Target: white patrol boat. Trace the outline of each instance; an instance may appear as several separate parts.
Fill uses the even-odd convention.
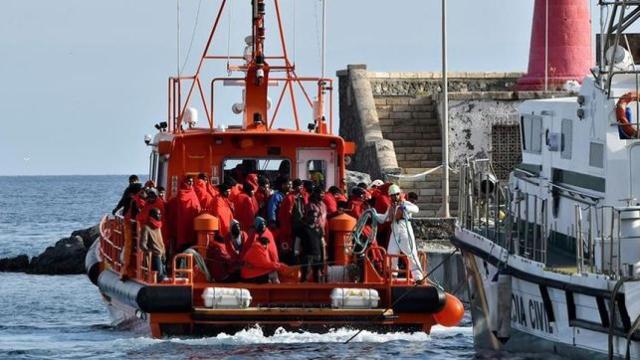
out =
[[[489,160],[468,161],[460,170],[459,216],[453,241],[462,251],[468,279],[476,348],[522,352],[549,352],[572,358],[640,358],[640,183],[640,136],[638,132],[640,66],[634,64],[624,32],[640,15],[640,1],[600,1],[608,16],[604,31],[600,64],[584,80],[579,95],[573,97],[526,101],[520,107],[523,162],[510,174],[508,184],[497,181]]]

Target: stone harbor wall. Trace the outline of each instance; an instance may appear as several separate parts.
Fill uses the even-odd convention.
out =
[[[418,205],[421,210],[419,217],[436,217],[441,215],[442,197],[442,170],[437,168],[442,164],[442,119],[441,74],[432,72],[418,73],[394,73],[368,72],[365,65],[349,65],[347,69],[338,72],[340,91],[341,136],[356,143],[359,151],[349,166],[350,169],[370,174],[372,178],[384,178],[398,183],[404,191],[418,193]],[[454,171],[450,172],[450,207],[455,217],[458,199],[456,168],[467,159],[486,158],[492,159],[499,177],[504,179],[517,163],[521,162],[518,106],[525,100],[569,95],[561,92],[544,93],[512,91],[522,73],[506,73],[494,72],[480,73],[458,72],[449,74],[449,137],[450,165]],[[427,175],[411,176],[427,172],[431,172]]]

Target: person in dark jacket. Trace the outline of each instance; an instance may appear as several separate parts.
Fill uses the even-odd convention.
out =
[[[142,184],[140,182],[139,178],[135,175],[131,175],[129,178],[129,183],[128,187],[124,190],[123,194],[120,200],[112,211],[113,216],[121,209],[123,210],[122,213],[124,214],[128,212],[131,201],[132,196],[138,194],[142,188]]]
[[[323,268],[323,256],[325,245],[323,233],[323,229],[316,224],[316,219],[318,215],[315,209],[309,207],[303,219],[303,225],[296,229],[296,243],[294,253],[301,257],[301,282],[305,282],[309,271],[312,271],[314,282],[320,282]]]

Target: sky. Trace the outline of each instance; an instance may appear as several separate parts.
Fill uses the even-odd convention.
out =
[[[167,118],[167,78],[176,74],[178,66],[177,15],[177,0],[3,0],[0,6],[0,89],[0,175],[49,175],[146,173],[149,155],[143,140],[144,135],[156,133],[152,125]],[[366,64],[371,71],[441,71],[440,0],[327,0],[327,76],[335,77],[335,73],[349,64]],[[526,71],[534,0],[448,0],[449,16],[449,71]],[[320,72],[320,0],[281,0],[289,54],[295,57],[298,75],[317,76]],[[185,74],[192,73],[203,47],[218,6],[219,0],[180,0],[180,62]],[[232,12],[222,20],[214,50],[224,55],[242,50],[244,37],[250,31],[247,12],[249,0],[233,0]],[[237,88],[221,91],[222,115],[228,124],[240,122],[228,109],[239,97]],[[267,22],[267,49],[280,50],[275,41],[275,26]],[[216,64],[218,72],[225,70],[225,62]],[[267,15],[273,4],[267,1]],[[188,49],[195,29],[193,45]],[[285,120],[280,126],[290,125]]]

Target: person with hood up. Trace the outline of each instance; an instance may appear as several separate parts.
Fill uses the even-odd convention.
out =
[[[273,241],[265,236],[258,236],[251,244],[248,250],[243,257],[244,264],[240,272],[241,278],[247,281],[255,283],[279,283],[279,280],[277,271],[285,266],[276,259],[273,258],[271,251],[269,251],[269,244]]]
[[[142,188],[142,184],[141,184],[137,175],[131,175],[128,180],[130,185],[125,189],[121,198],[114,209],[112,211],[112,215],[115,215],[121,208],[123,214],[127,213],[131,202],[131,197],[139,192]]]
[[[218,216],[219,224],[219,234],[224,237],[230,232],[231,223],[234,218],[234,206],[230,198],[231,191],[227,184],[222,184],[218,186],[219,196],[215,198],[215,201],[213,209],[213,215]]]
[[[374,203],[374,207],[377,213],[383,214],[387,212],[387,211],[391,205],[391,199],[388,194],[391,183],[386,183],[376,188],[375,196],[373,197]],[[388,221],[387,223],[379,224],[378,227],[377,239],[379,245],[386,248],[389,243],[390,234],[391,230],[391,225]]]
[[[165,218],[165,206],[163,201],[159,198],[157,190],[153,188],[149,188],[145,190],[146,197],[143,205],[141,209],[136,217],[136,221],[143,226],[147,223],[150,211],[156,207]]]
[[[243,186],[243,192],[236,197],[234,203],[234,210],[235,217],[240,223],[243,228],[250,228],[253,223],[258,211],[258,204],[254,196],[254,189],[253,185],[246,181]]]
[[[323,197],[323,202],[325,205],[327,213],[327,218],[331,218],[339,214],[338,200],[338,196],[342,195],[342,191],[336,186],[331,186],[325,193]]]
[[[193,245],[196,241],[196,233],[193,226],[195,217],[198,216],[201,210],[200,203],[193,188],[194,181],[192,176],[187,176],[177,194],[177,195],[170,200],[168,208],[170,214],[171,230],[175,240],[173,249],[173,253],[180,253]]]
[[[207,174],[200,173],[194,185],[194,190],[198,199],[200,203],[201,208],[206,209],[210,209],[213,205],[213,197],[209,191],[207,186],[208,182]]]
[[[149,215],[146,219],[146,223],[143,225],[140,240],[140,246],[141,250],[147,253],[151,252],[151,265],[153,270],[157,272],[157,281],[162,282],[166,277],[165,265],[164,265],[166,254],[164,242],[161,230],[162,226],[162,217],[161,210],[157,208],[153,208],[149,210]]]
[[[402,200],[401,188],[394,184],[389,187],[388,193],[392,202],[386,213],[376,215],[377,219],[380,223],[391,222],[391,233],[387,253],[391,255],[396,255],[403,254],[407,256],[411,267],[412,276],[415,281],[423,281],[423,272],[418,257],[414,234],[410,221],[413,214],[417,214],[420,208],[406,200]],[[392,262],[391,266],[393,271],[397,273],[398,269],[398,261],[396,257]]]

